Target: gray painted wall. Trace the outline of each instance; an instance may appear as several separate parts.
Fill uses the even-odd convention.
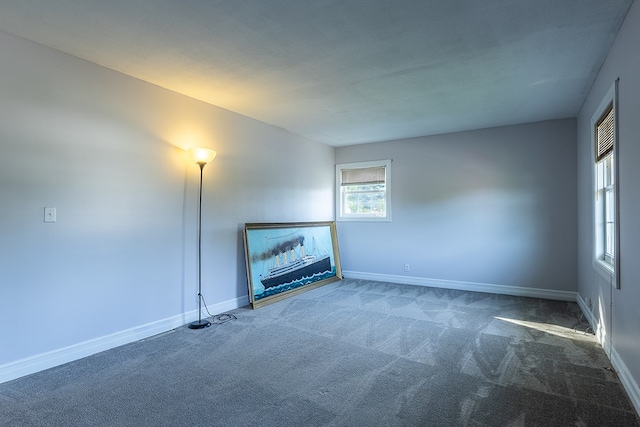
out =
[[[181,150],[191,145],[205,145],[218,151],[218,157],[204,169],[203,224],[203,293],[209,306],[225,302],[246,304],[247,287],[241,230],[245,222],[333,220],[334,149],[296,136],[276,128],[160,88],[30,42],[0,32],[0,314],[0,365],[134,328],[194,310],[197,306],[196,221],[199,170]],[[43,223],[44,207],[57,207],[57,223]]]
[[[575,120],[569,119],[372,144],[336,148],[336,163],[392,158],[392,221],[387,223],[357,222],[338,222],[338,228],[342,265],[347,272],[375,273],[401,280],[403,276],[473,283],[482,291],[482,284],[557,290],[573,292],[577,290],[576,265],[576,143]],[[410,264],[410,272],[403,272],[404,263]]]
[[[638,306],[640,302],[640,221],[640,192],[638,188],[640,181],[640,91],[640,56],[637,51],[640,38],[640,3],[634,2],[616,39],[578,116],[578,190],[579,222],[579,293],[582,300],[592,299],[591,313],[604,345],[636,405],[636,409],[640,412],[640,310]],[[620,290],[615,290],[602,280],[592,267],[593,239],[593,206],[591,118],[607,91],[618,77],[620,78],[618,104],[619,137],[620,211]]]

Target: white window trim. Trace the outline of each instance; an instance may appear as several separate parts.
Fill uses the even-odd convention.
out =
[[[336,179],[335,183],[336,201],[336,221],[362,221],[385,222],[391,222],[391,159],[385,160],[372,161],[338,164],[336,164]],[[386,171],[385,176],[385,208],[386,216],[382,217],[373,215],[342,216],[342,209],[341,188],[342,174],[342,170],[348,169],[366,168],[384,166]]]
[[[592,264],[595,271],[606,281],[616,289],[620,288],[619,278],[620,266],[620,218],[619,211],[620,200],[619,196],[620,192],[619,174],[618,137],[619,132],[618,119],[619,115],[618,104],[618,84],[619,80],[616,80],[609,89],[594,113],[591,119],[591,158],[593,198],[592,202],[593,210],[593,221]],[[597,210],[596,195],[599,190],[595,149],[596,137],[596,124],[610,105],[613,105],[614,113],[614,131],[615,133],[613,151],[613,156],[615,211],[614,237],[615,241],[615,257],[613,263],[608,262],[601,257],[600,251],[601,239],[598,235],[601,231],[598,219],[600,214]]]

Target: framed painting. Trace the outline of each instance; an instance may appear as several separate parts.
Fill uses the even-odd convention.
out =
[[[276,223],[246,223],[244,230],[245,253],[250,303],[254,309],[267,304],[281,300],[295,294],[309,290],[342,279],[335,221],[326,222]]]

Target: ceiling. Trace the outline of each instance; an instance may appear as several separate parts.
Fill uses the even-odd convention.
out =
[[[382,141],[576,116],[633,0],[355,0],[241,0],[0,0],[0,30],[8,32],[180,93],[287,130],[307,138],[335,146]]]

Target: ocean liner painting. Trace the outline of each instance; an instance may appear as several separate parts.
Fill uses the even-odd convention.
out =
[[[244,232],[250,300],[254,308],[260,305],[282,299],[290,293],[301,292],[342,278],[341,274],[334,222],[310,223],[246,224]]]
[[[274,251],[275,266],[269,269],[268,275],[261,276],[260,280],[265,289],[305,278],[312,277],[316,274],[320,274],[331,270],[330,256],[328,254],[320,257],[313,255],[306,255],[304,244],[304,237],[300,236],[292,242],[287,242],[287,245]],[[300,247],[300,253],[296,255],[296,246]]]

